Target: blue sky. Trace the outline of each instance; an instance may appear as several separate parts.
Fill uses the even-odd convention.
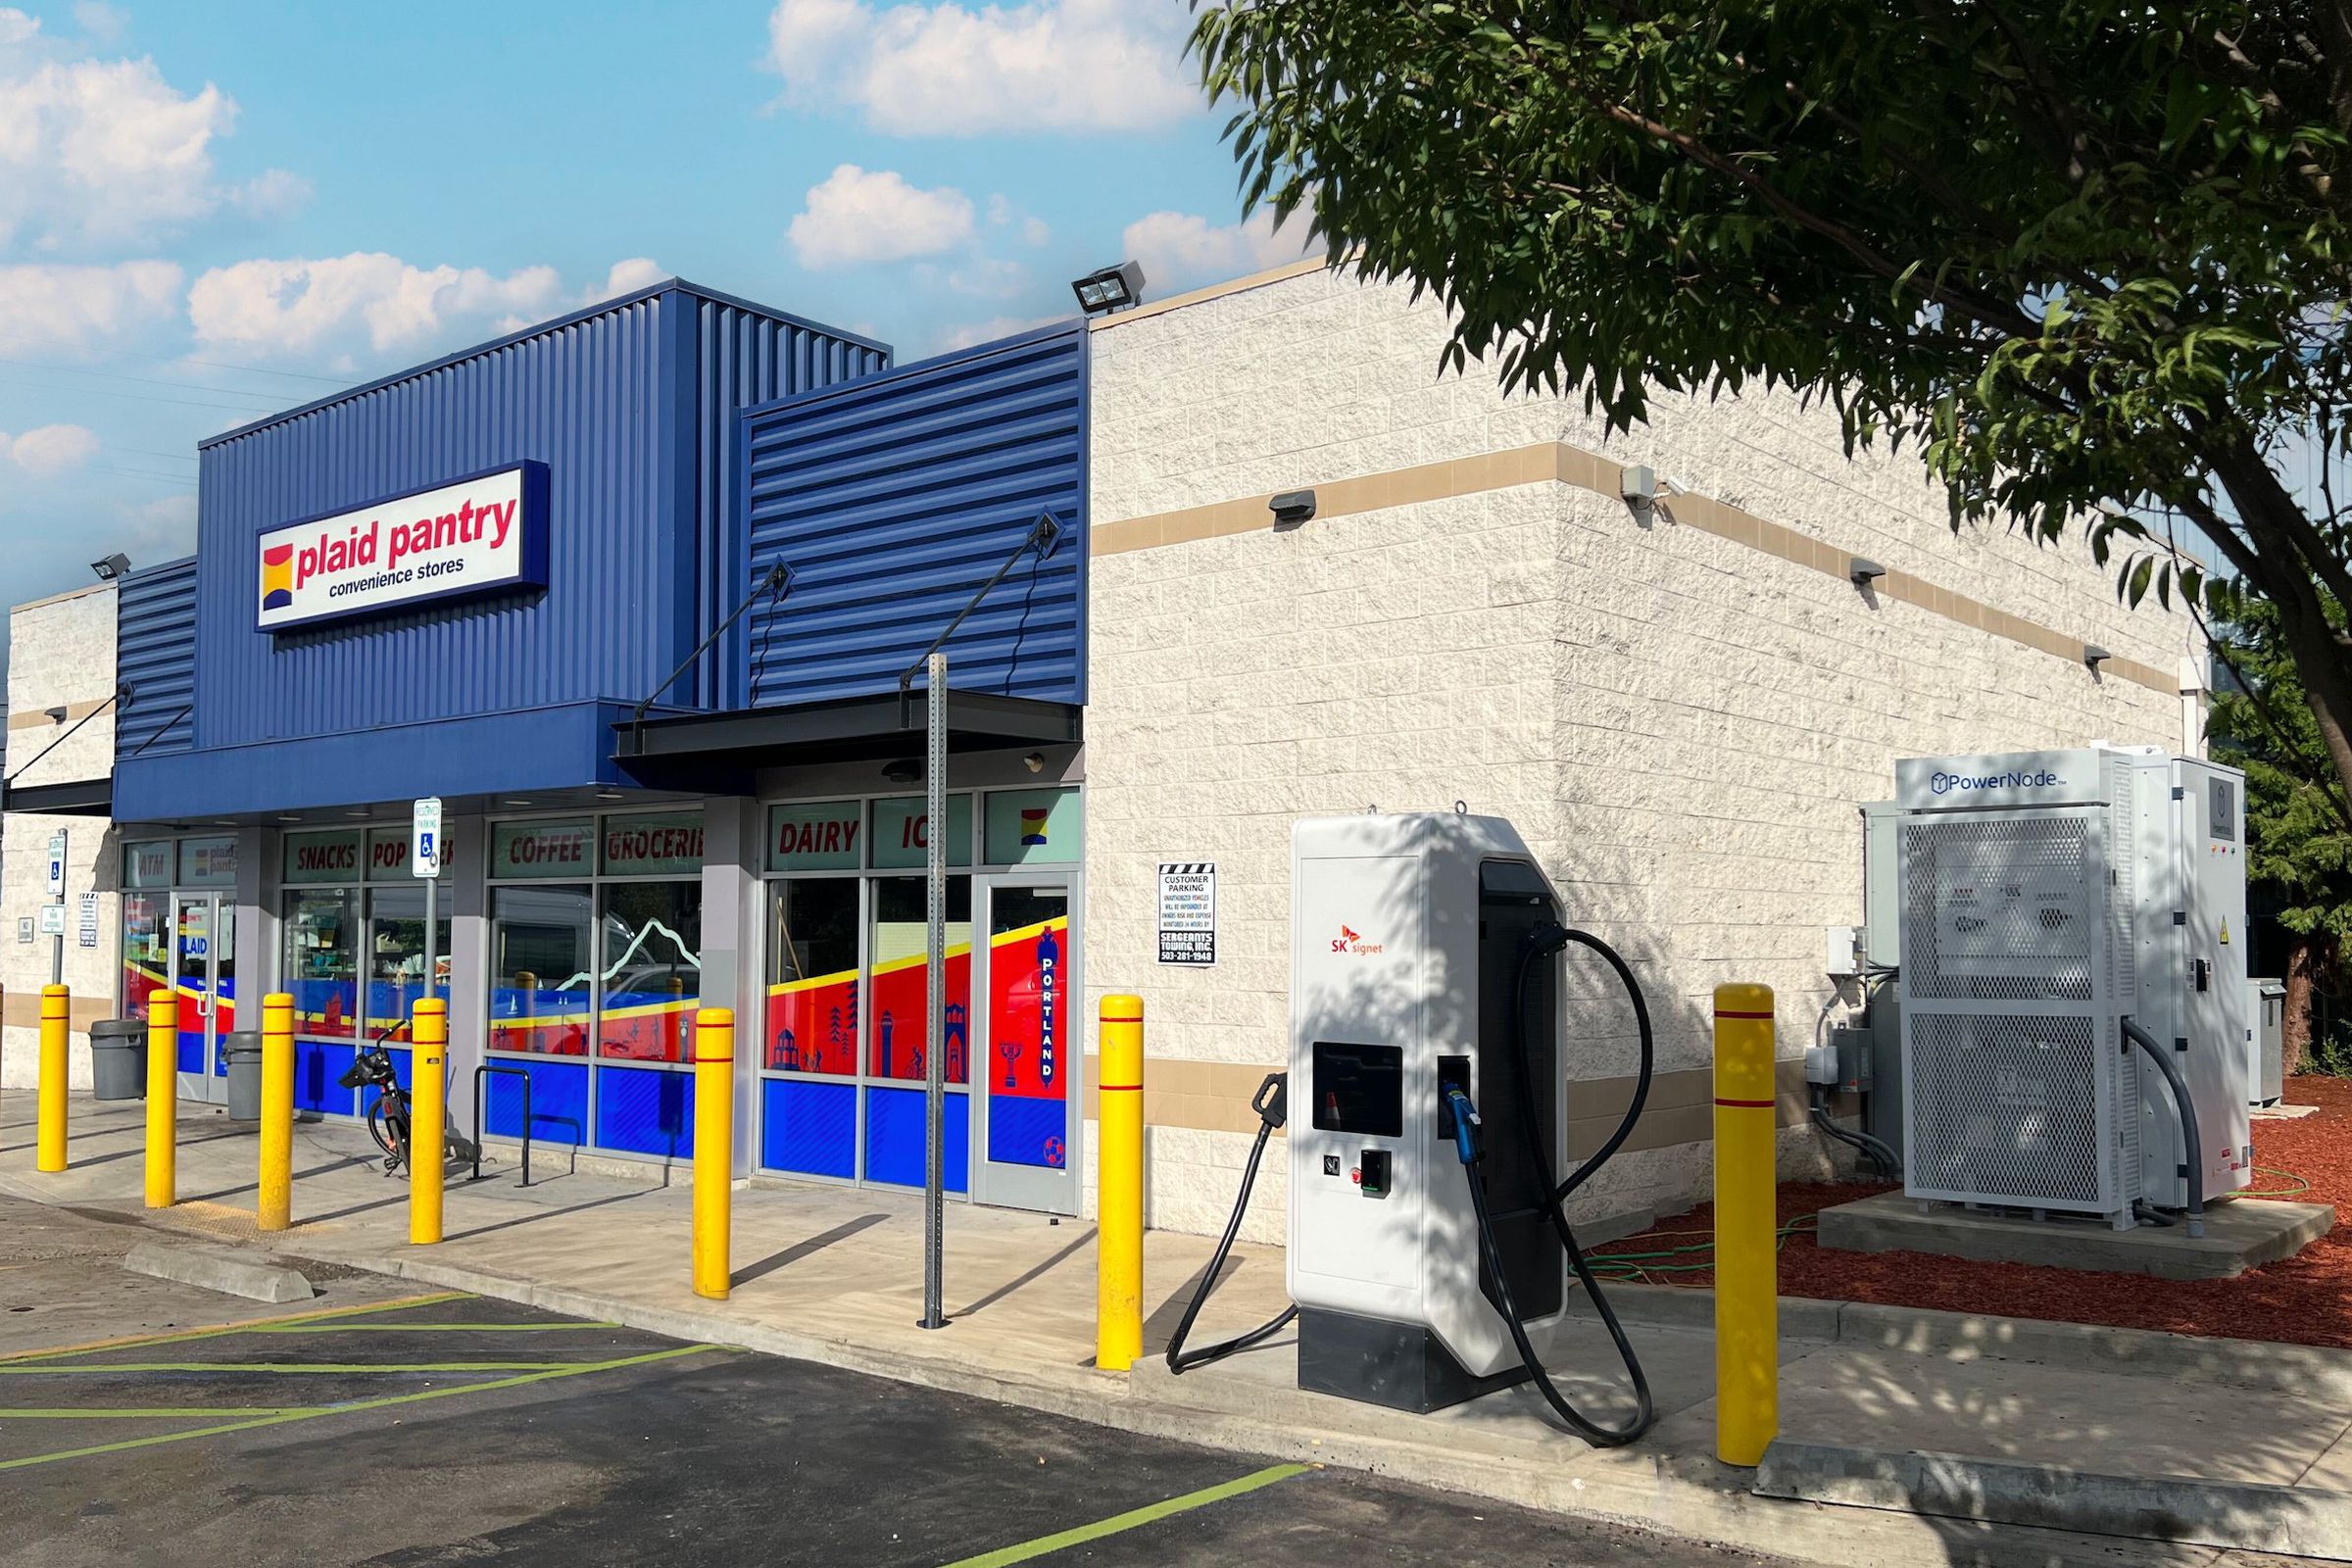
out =
[[[195,442],[213,431],[673,273],[885,339],[906,360],[1069,313],[1068,278],[1108,262],[1139,255],[1158,295],[1296,258],[1298,243],[1240,215],[1233,165],[1182,55],[1183,0],[1040,0],[1010,5],[808,0],[664,5],[416,0],[400,5],[18,2],[0,10],[0,600],[10,604],[89,581],[87,562],[118,547],[147,564],[193,549]]]

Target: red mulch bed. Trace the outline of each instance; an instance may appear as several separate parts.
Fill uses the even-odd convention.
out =
[[[1867,1254],[1821,1249],[1806,1231],[1789,1236],[1781,1253],[1780,1284],[1784,1295],[2352,1348],[2352,1080],[2308,1076],[2289,1080],[2285,1101],[2321,1107],[2300,1120],[2257,1120],[2252,1124],[2257,1164],[2311,1184],[2296,1200],[2335,1204],[2340,1219],[2333,1231],[2292,1258],[2223,1281],[2187,1281],[1960,1259],[1907,1251]],[[1595,1249],[1594,1258],[1690,1245],[1705,1239],[1712,1226],[1711,1204],[1664,1220],[1656,1231]],[[1789,1184],[1780,1190],[1782,1223],[1886,1189],[1881,1184]],[[1712,1274],[1702,1271],[1650,1274],[1655,1283],[1699,1287],[1711,1286]],[[2255,1191],[2282,1191],[2295,1183],[2258,1171]],[[1666,1260],[1704,1263],[1705,1252]]]

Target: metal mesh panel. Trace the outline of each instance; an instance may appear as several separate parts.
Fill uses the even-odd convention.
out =
[[[2091,869],[2087,820],[2080,815],[2011,818],[1935,817],[1903,823],[1905,991],[1916,1000],[2089,1002],[2092,997],[2092,903],[2086,881]]]
[[[2136,813],[2133,808],[2134,770],[2119,766],[2113,769],[2114,781],[2109,817],[2111,836],[2106,855],[2110,878],[2108,963],[2110,994],[2116,1006],[2129,1012],[2135,998],[2136,948],[2132,925],[2136,903],[2134,886],[2137,861],[2134,840]]]
[[[2094,1025],[2087,1017],[1914,1013],[1910,1020],[1912,1116],[1907,1154],[1909,1190],[1918,1195],[2035,1206],[2104,1209],[2100,1169],[2113,1155],[2102,1139]]]

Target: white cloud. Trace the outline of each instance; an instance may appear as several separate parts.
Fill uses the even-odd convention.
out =
[[[220,180],[214,163],[214,144],[233,130],[237,105],[213,83],[188,93],[169,83],[151,59],[90,59],[41,37],[34,20],[14,9],[0,12],[0,248],[24,244],[49,252],[141,244],[209,217],[225,206],[270,216],[307,199],[308,185],[282,171],[270,171],[241,186]],[[81,19],[86,31],[102,40],[109,13],[101,6]]]
[[[121,527],[110,547],[122,549],[140,566],[182,558],[194,552],[196,539],[197,498],[193,493],[179,493],[141,504],[125,505],[121,510]]]
[[[1036,329],[1066,318],[1066,315],[1061,317],[1020,318],[1002,316],[950,327],[940,335],[933,347],[933,353],[947,353]]]
[[[613,263],[601,286],[592,286],[583,294],[583,304],[594,304],[629,293],[666,279],[673,274],[651,258],[633,257]]]
[[[98,43],[111,44],[119,38],[126,25],[126,20],[119,10],[101,0],[76,0],[71,10],[75,23],[85,36]]]
[[[916,188],[896,172],[866,170],[845,163],[808,193],[807,208],[792,220],[786,235],[803,266],[821,269],[863,263],[898,261],[944,252],[969,239],[973,228],[974,205],[953,187]]]
[[[1002,227],[1017,226],[1022,240],[1032,247],[1043,246],[1051,237],[1051,227],[1041,219],[1021,214],[1005,196],[1000,193],[991,196],[988,206],[988,220],[993,226]]]
[[[362,352],[420,351],[444,345],[466,332],[519,325],[544,318],[564,302],[560,275],[551,267],[524,267],[502,277],[479,268],[418,268],[384,253],[355,253],[327,259],[251,260],[208,270],[197,278],[187,294],[190,319],[198,342],[255,354],[302,357],[349,367]]]
[[[1039,0],[1012,6],[872,4],[865,0],[779,0],[769,20],[769,66],[785,79],[787,101],[803,107],[853,110],[875,129],[901,135],[1138,128],[1167,124],[1198,111],[1205,101],[1182,56],[1189,15],[1175,0]]]
[[[1161,210],[1128,224],[1122,235],[1122,254],[1142,263],[1149,292],[1164,295],[1186,286],[1224,280],[1292,262],[1322,248],[1309,238],[1305,217],[1295,214],[1291,221],[1277,230],[1270,214],[1262,211],[1238,224],[1214,225],[1200,216]]]
[[[38,477],[52,477],[81,466],[97,454],[100,444],[96,433],[86,427],[74,424],[53,424],[37,427],[14,436],[0,431],[0,452],[24,471]]]
[[[117,334],[175,313],[183,274],[176,263],[144,259],[108,266],[50,264],[0,265],[0,333],[19,323],[43,340],[56,340],[75,346]]]

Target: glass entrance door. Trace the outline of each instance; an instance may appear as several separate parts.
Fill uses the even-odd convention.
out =
[[[1071,886],[1067,880],[1009,875],[976,877],[973,996],[977,1004],[971,1059],[976,1118],[973,1198],[985,1203],[1073,1214],[1080,1210],[1080,1138],[1083,1127],[1083,1032],[1078,1026],[1077,946]]]
[[[233,1029],[233,908],[214,894],[180,894],[173,897],[169,954],[171,990],[179,1000],[178,1066],[181,1096],[218,1103],[226,1100],[222,1038]]]

